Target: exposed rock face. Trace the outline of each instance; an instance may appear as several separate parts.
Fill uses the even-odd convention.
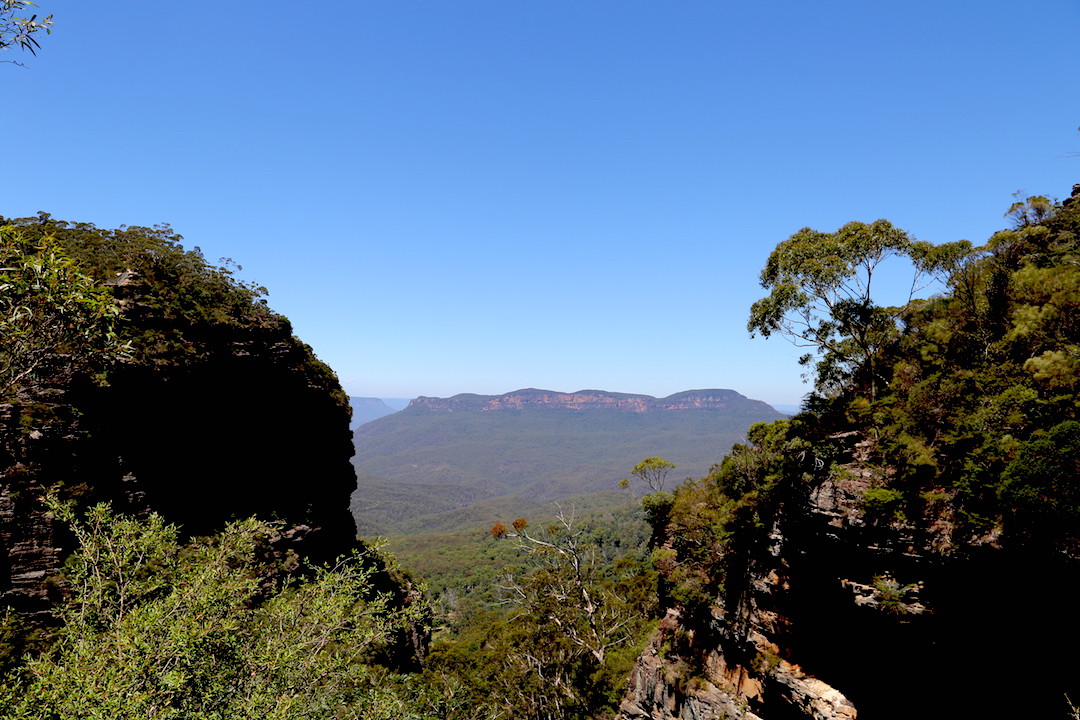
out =
[[[627,694],[620,706],[620,718],[627,720],[718,720],[722,718],[745,718],[749,720],[759,720],[748,708],[747,698],[760,696],[760,682],[751,679],[737,668],[732,673],[726,665],[722,654],[715,652],[708,654],[705,661],[708,671],[705,676],[689,680],[682,676],[686,669],[660,653],[665,641],[671,635],[679,631],[679,616],[674,611],[670,611],[632,669]]]
[[[1080,621],[1076,616],[1070,582],[1080,568],[1074,560],[1035,549],[1008,552],[996,546],[993,538],[971,538],[962,544],[948,538],[948,517],[927,517],[879,526],[867,521],[857,506],[814,503],[800,522],[790,524],[777,564],[781,577],[772,597],[758,599],[761,607],[768,603],[779,619],[770,629],[781,655],[843,692],[865,717],[886,720],[980,717],[1067,716],[1064,695],[1007,689],[1043,687],[1067,688],[1071,698],[1080,687],[1074,672],[1039,660],[1080,642]],[[813,495],[815,500],[843,497],[830,491]],[[1054,628],[1048,634],[1037,627]]]
[[[808,676],[797,666],[781,659],[776,667],[770,674],[771,680],[787,691],[782,694],[807,717],[816,720],[847,720],[856,718],[857,714],[856,710],[849,700],[837,690],[819,679]]]
[[[471,411],[487,411],[536,407],[572,410],[603,409],[615,409],[633,413],[644,413],[660,411],[706,409],[751,411],[759,415],[772,413],[779,417],[766,403],[749,399],[732,390],[718,389],[684,391],[661,399],[650,396],[591,390],[584,390],[568,393],[534,389],[529,388],[495,396],[461,394],[448,398],[420,397],[410,402],[410,408],[422,408],[438,412]]]
[[[16,496],[17,491],[6,485],[0,492],[0,577],[2,593],[0,602],[26,612],[39,612],[49,608],[51,592],[46,580],[57,571],[63,559],[63,548],[59,546],[52,520],[38,501],[28,502]]]
[[[725,638],[710,649],[704,649],[697,657],[698,668],[690,672],[685,660],[677,654],[667,658],[659,651],[681,633],[693,644],[693,631],[687,631],[676,611],[670,611],[636,663],[629,680],[629,690],[620,707],[619,720],[716,720],[720,718],[759,720],[763,717],[793,717],[817,720],[852,720],[857,717],[857,710],[841,692],[779,656],[779,649],[758,632],[751,633],[749,640],[756,653],[750,667],[729,661],[722,648]],[[762,708],[760,717],[752,708]]]

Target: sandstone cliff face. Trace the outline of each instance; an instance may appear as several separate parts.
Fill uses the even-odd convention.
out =
[[[761,720],[765,718],[797,716],[822,720],[850,720],[857,717],[856,709],[842,693],[825,683],[804,673],[797,667],[781,659],[767,680],[775,686],[775,702],[787,705],[777,710],[763,709],[760,716],[751,709],[751,703],[762,704],[766,682],[739,666],[729,667],[722,653],[713,650],[704,657],[705,673],[680,686],[670,680],[679,668],[668,663],[658,654],[655,639],[639,659],[630,676],[628,693],[621,705],[619,717],[628,720]]]
[[[629,681],[629,690],[620,707],[620,718],[627,720],[718,720],[722,718],[744,718],[755,720],[759,718],[748,709],[747,699],[760,695],[760,682],[751,678],[739,668],[729,669],[721,652],[709,652],[704,659],[705,673],[692,678],[685,678],[686,665],[665,651],[672,637],[682,631],[681,620],[677,612],[669,611],[633,668]]]
[[[719,616],[704,641],[699,640],[676,611],[670,610],[630,673],[628,692],[620,706],[620,720],[717,720],[721,718],[751,720],[766,718],[805,718],[815,720],[851,720],[857,717],[857,710],[844,694],[827,683],[804,672],[801,667],[781,657],[781,649],[756,628],[740,638],[724,628]],[[755,613],[752,622],[761,627],[774,625],[777,617],[767,612]]]

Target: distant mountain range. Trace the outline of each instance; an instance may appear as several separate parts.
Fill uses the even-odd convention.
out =
[[[349,428],[354,430],[361,425],[401,410],[409,404],[409,399],[393,398],[350,397],[349,401],[352,409],[352,419]]]
[[[484,517],[484,510],[470,507],[490,503],[504,510],[517,504],[527,506],[588,493],[615,493],[618,480],[629,475],[632,467],[646,457],[660,456],[676,463],[671,484],[687,477],[703,477],[745,433],[753,422],[776,420],[784,416],[764,402],[749,399],[734,391],[721,389],[692,390],[665,397],[586,390],[571,393],[526,389],[497,396],[463,394],[448,398],[419,397],[404,410],[372,420],[355,430],[355,464],[359,480],[352,507],[362,534],[407,532]]]
[[[733,390],[694,390],[682,392],[660,399],[651,396],[591,390],[583,390],[572,393],[556,392],[529,388],[497,396],[460,394],[447,399],[421,396],[409,404],[411,408],[448,412],[460,411],[473,412],[487,412],[505,410],[523,410],[533,408],[580,411],[600,409],[636,413],[642,413],[687,410],[717,410],[731,416],[758,412],[770,406],[762,402],[748,399]]]

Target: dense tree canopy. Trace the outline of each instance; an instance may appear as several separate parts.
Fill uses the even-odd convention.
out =
[[[776,247],[761,275],[771,294],[753,305],[749,327],[753,332],[786,334],[819,349],[818,384],[807,404],[810,410],[785,431],[815,463],[797,470],[785,459],[764,487],[810,488],[832,477],[855,471],[874,479],[863,500],[863,521],[884,526],[934,526],[943,533],[932,542],[942,550],[987,537],[1008,545],[1049,544],[1069,554],[1080,552],[1080,500],[1076,488],[1080,367],[1080,194],[1060,204],[1039,195],[1016,202],[1005,213],[1014,226],[997,233],[980,249],[965,241],[938,246],[917,242],[883,220],[873,224],[852,223],[831,234],[804,229]],[[923,276],[933,276],[946,292],[893,309],[874,306],[869,288],[876,268],[885,257],[903,253]],[[776,445],[757,440],[751,448],[737,447],[725,461],[710,493],[743,486],[759,496],[742,496],[757,508],[776,491],[760,495],[759,469],[777,464]],[[679,490],[669,522],[675,530],[709,505],[682,502],[680,494],[702,491],[697,485]],[[739,523],[734,515],[720,525],[737,536]]]
[[[183,364],[203,357],[220,338],[223,328],[288,326],[286,320],[272,311],[260,299],[266,289],[236,281],[226,260],[220,267],[206,261],[199,249],[186,250],[181,243],[183,238],[168,226],[101,229],[92,224],[60,221],[43,212],[36,217],[0,220],[6,240],[0,242],[6,256],[29,272],[47,260],[54,276],[62,270],[70,277],[81,276],[80,292],[91,294],[97,301],[110,295],[121,309],[104,312],[103,319],[117,319],[117,332],[128,346],[133,361],[155,365]],[[73,279],[65,281],[72,288]]]

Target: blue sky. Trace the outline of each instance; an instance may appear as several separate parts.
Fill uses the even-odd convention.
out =
[[[242,276],[269,287],[271,304],[339,375],[349,394],[385,397],[505,392],[528,386],[567,391],[594,388],[661,396],[692,388],[721,387],[774,403],[797,403],[804,392],[796,349],[780,338],[750,340],[745,329],[748,307],[763,294],[756,277],[773,246],[804,226],[830,231],[849,221],[887,218],[921,240],[984,240],[998,228],[1015,191],[1064,197],[1080,178],[1080,94],[1076,80],[1080,4],[1070,0],[899,3],[493,0],[187,3],[39,0],[56,24],[36,58],[8,53],[29,66],[0,65],[8,129],[1,215],[26,216],[40,211],[101,226],[170,224],[211,260],[230,256],[244,267]]]

